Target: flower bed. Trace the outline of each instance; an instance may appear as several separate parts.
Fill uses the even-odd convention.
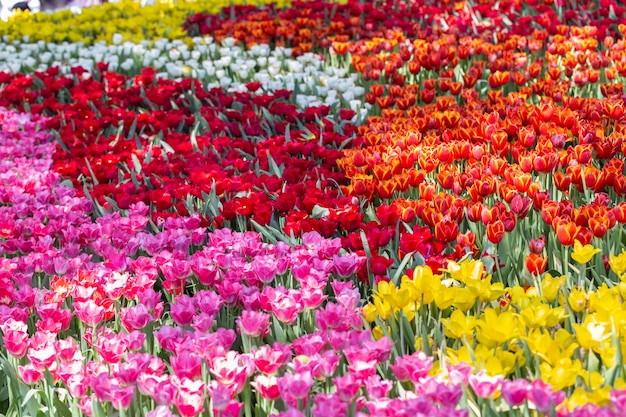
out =
[[[625,414],[626,370],[623,363],[626,195],[624,63],[626,9],[611,0],[574,9],[558,2],[446,3],[379,2],[363,4],[351,0],[344,4],[315,1],[281,5],[225,7],[202,2],[160,3],[144,7],[128,2],[87,9],[81,14],[19,15],[0,29],[5,36],[0,61],[0,115],[0,248],[3,269],[0,288],[0,410],[4,415],[295,416],[491,416],[619,416]]]

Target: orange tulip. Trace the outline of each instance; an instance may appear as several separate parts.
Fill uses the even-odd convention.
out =
[[[578,227],[574,222],[564,219],[557,218],[553,223],[556,234],[559,241],[562,245],[569,246],[573,245],[576,238],[581,229],[579,225]]]
[[[548,258],[535,253],[531,253],[526,256],[525,263],[526,267],[531,274],[538,276],[542,274],[545,270],[547,265]]]
[[[445,219],[435,224],[435,237],[438,241],[446,243],[454,241],[457,237],[459,231],[459,227],[457,223],[449,219]]]

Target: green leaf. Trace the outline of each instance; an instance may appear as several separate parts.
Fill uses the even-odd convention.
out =
[[[23,399],[21,405],[22,408],[26,407],[26,405],[31,401],[29,400],[34,399],[34,396],[44,392],[40,389],[31,388],[26,394]]]
[[[51,132],[55,139],[59,144],[62,150],[66,152],[70,152],[69,148],[67,146],[63,140],[58,132],[59,131],[53,130]]]
[[[131,154],[131,158],[133,163],[135,172],[138,174],[140,174],[142,170],[142,166],[138,158],[135,154]]]
[[[315,205],[312,210],[311,215],[312,218],[317,219],[321,219],[326,217],[330,214],[330,210],[328,208],[322,207],[318,205]]]
[[[119,211],[120,210],[118,205],[116,201],[109,197],[106,197],[105,195],[104,199],[113,207],[115,211]]]
[[[160,140],[160,145],[166,153],[175,153],[174,149],[166,142],[164,140]]]
[[[392,282],[397,285],[399,285],[399,282],[400,278],[403,274],[408,264],[411,260],[413,256],[416,252],[409,252],[404,256],[402,261],[398,267],[392,278]]]
[[[63,417],[72,417],[72,413],[71,411],[66,404],[59,399],[55,397],[54,400],[55,412],[56,410],[57,414]]]
[[[74,188],[72,181],[68,179],[65,179],[58,184],[61,186],[63,186],[69,188]]]
[[[281,179],[284,171],[284,164],[281,164],[279,168],[275,161],[271,155],[270,151],[268,149],[267,154],[268,162],[270,170],[271,173]]]
[[[92,417],[107,417],[107,416],[101,404],[97,401],[92,401]]]
[[[86,157],[85,159],[86,165],[89,171],[94,185],[98,185],[99,183],[99,182],[96,177],[95,174],[92,169],[88,159]]]
[[[130,138],[135,136],[137,123],[137,117],[136,115],[130,127],[127,139],[131,139]]]
[[[90,99],[88,102],[92,110],[96,115],[96,117],[101,118],[102,116],[101,112],[98,109],[95,105]]]
[[[199,150],[198,144],[197,141],[197,135],[200,124],[199,122],[195,122],[194,126],[190,135],[190,139],[194,152],[198,152]]]

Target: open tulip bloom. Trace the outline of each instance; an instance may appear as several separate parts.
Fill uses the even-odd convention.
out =
[[[626,9],[616,0],[578,4],[556,1],[447,2],[325,0],[258,2],[187,0],[146,2],[124,1],[49,13],[14,11],[0,26],[0,414],[7,416],[176,416],[315,417],[346,416],[520,416],[622,416],[626,414],[626,247],[626,113]]]

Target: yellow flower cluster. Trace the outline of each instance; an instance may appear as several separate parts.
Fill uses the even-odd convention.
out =
[[[427,338],[431,349],[438,352],[440,361],[454,364],[465,362],[492,375],[511,375],[540,378],[557,390],[568,389],[569,393],[566,405],[571,408],[590,402],[607,406],[611,387],[626,385],[619,375],[622,364],[622,352],[626,351],[626,283],[622,282],[611,287],[606,284],[592,291],[577,288],[567,289],[565,277],[556,277],[546,274],[537,286],[504,288],[501,283],[492,283],[480,261],[471,260],[458,263],[450,262],[447,269],[437,276],[427,267],[417,267],[412,278],[404,276],[399,286],[389,283],[380,283],[369,304],[364,307],[364,315],[371,324],[375,322],[374,335],[383,335],[382,325],[389,329],[402,328],[402,323],[390,326],[394,322],[406,320],[416,328],[415,334],[420,334],[419,326],[427,326],[428,338],[418,336],[414,346],[421,348]],[[610,265],[620,277],[626,272],[626,251],[619,256],[611,258]]]
[[[82,42],[88,45],[101,41],[111,42],[114,34],[119,33],[124,41],[140,42],[144,40],[154,40],[164,38],[172,40],[184,38],[185,34],[182,26],[187,16],[198,13],[216,13],[223,7],[233,4],[243,4],[245,0],[173,0],[169,1],[157,0],[156,4],[142,7],[138,1],[123,0],[118,3],[109,3],[83,9],[78,15],[66,9],[51,13],[18,13],[6,23],[0,22],[0,36],[8,36],[10,41],[21,40],[27,35],[30,42],[42,40],[48,42]],[[282,6],[287,4],[289,0],[279,0],[277,5]],[[267,3],[271,0],[260,0],[261,3]]]

